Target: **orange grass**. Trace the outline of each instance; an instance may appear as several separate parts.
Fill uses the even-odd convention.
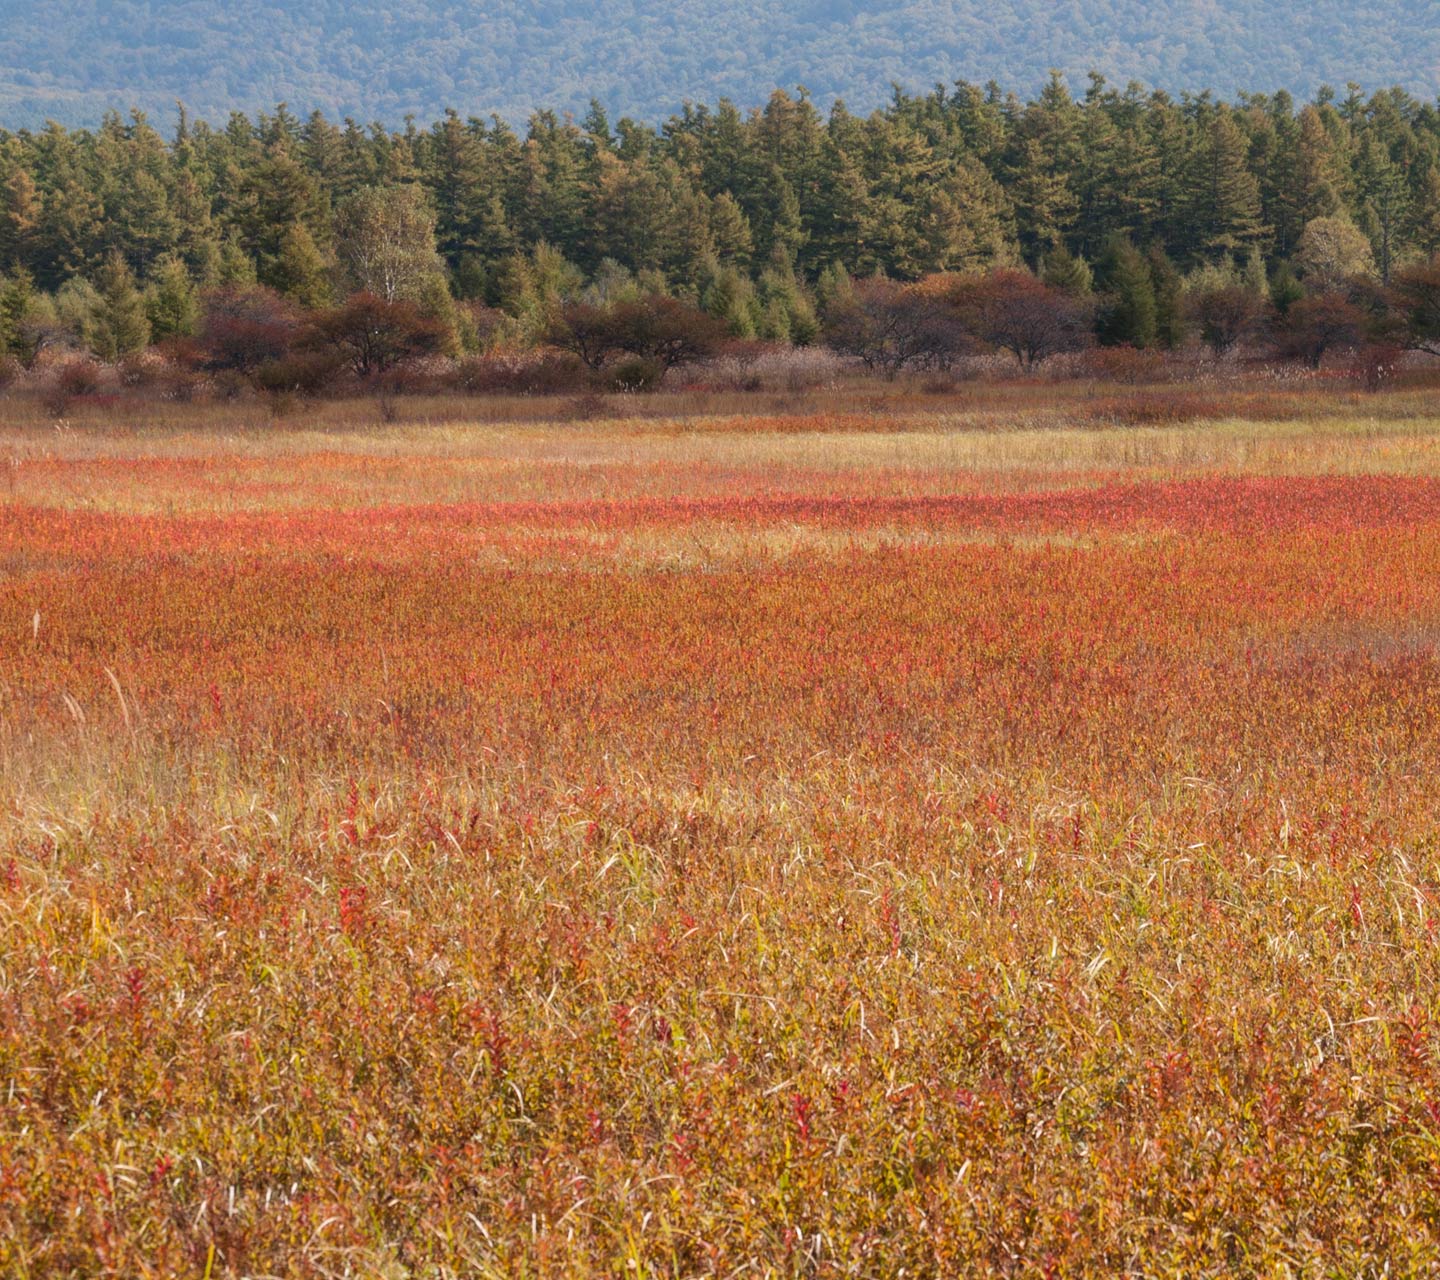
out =
[[[403,438],[310,450],[277,442],[159,444],[104,437],[26,453],[0,523],[0,1266],[4,1276],[936,1275],[1421,1275],[1440,1269],[1440,1087],[1434,1038],[1440,880],[1440,477],[1372,474],[1373,439],[1269,437],[1267,474],[1142,458],[1132,468],[1059,441],[1043,467],[900,443],[884,466],[815,435],[631,453],[624,428]]]

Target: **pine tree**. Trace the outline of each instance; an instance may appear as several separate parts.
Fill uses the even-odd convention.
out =
[[[1189,185],[1192,178],[1194,142],[1192,126],[1178,105],[1156,95],[1147,106],[1145,130],[1155,149],[1158,169],[1155,184],[1156,203],[1152,233],[1172,254],[1191,255],[1186,242],[1189,231],[1188,219],[1190,212]]]
[[[795,189],[782,173],[776,170],[772,172],[771,198],[771,214],[768,226],[761,228],[756,247],[768,257],[778,247],[792,263],[796,260],[808,237]]]
[[[1410,196],[1403,174],[1378,139],[1372,137],[1366,139],[1360,155],[1357,178],[1363,205],[1362,213],[1382,282],[1389,284],[1409,210]]]
[[[1099,278],[1104,297],[1097,323],[1097,337],[1106,345],[1128,344],[1140,348],[1153,346],[1157,339],[1157,303],[1150,265],[1127,237],[1112,237],[1100,261]]]
[[[841,106],[832,115],[820,162],[822,174],[818,186],[809,242],[803,260],[812,270],[828,262],[843,262],[853,270],[869,269],[874,263],[862,229],[871,221],[871,191],[856,153],[860,147],[858,128]]]
[[[1291,198],[1297,221],[1303,225],[1317,218],[1334,216],[1342,207],[1342,181],[1339,174],[1334,141],[1327,130],[1324,118],[1315,105],[1307,105],[1299,115],[1299,133],[1296,143],[1296,182]]]
[[[353,119],[346,119],[335,156],[335,185],[334,198],[337,203],[367,186],[374,186],[380,181],[379,156],[365,132]]]
[[[187,167],[181,167],[174,175],[169,194],[169,205],[177,225],[175,246],[195,279],[205,281],[211,278],[218,266],[220,240],[212,217],[211,198],[202,187],[199,177]]]
[[[86,338],[91,351],[102,360],[113,361],[144,348],[150,340],[151,332],[144,299],[136,284],[133,273],[121,254],[115,250],[106,258],[97,282],[97,300],[86,327]]]
[[[947,111],[958,133],[962,149],[993,172],[997,167],[1006,142],[1007,124],[1004,113],[996,95],[988,95],[977,85],[961,81],[947,103]]]
[[[866,216],[861,226],[860,240],[866,247],[866,253],[857,260],[857,269],[907,277],[912,277],[925,269],[919,265],[918,246],[912,245],[912,212],[899,197],[886,193],[875,193],[867,203]]]
[[[282,241],[292,225],[303,224],[319,244],[328,243],[330,231],[330,209],[328,195],[286,150],[266,154],[240,181],[236,207],[229,216],[243,246],[255,263],[260,282],[268,284],[276,283]]]
[[[821,317],[827,319],[850,305],[854,297],[854,280],[839,262],[832,262],[821,271],[816,280],[814,289],[817,308]]]
[[[463,345],[459,309],[443,275],[437,271],[431,274],[417,290],[416,299],[420,312],[425,316],[436,323],[441,333],[437,351],[441,354],[454,358],[462,355]]]
[[[1294,269],[1288,261],[1282,261],[1271,275],[1268,291],[1271,303],[1279,315],[1285,316],[1294,304],[1305,296],[1305,291]]]
[[[711,202],[709,211],[710,231],[716,256],[720,262],[746,268],[752,259],[754,243],[749,222],[739,204],[729,190],[723,190]]]
[[[0,265],[7,269],[28,269],[32,266],[36,232],[41,214],[40,196],[34,179],[24,168],[15,167],[0,187]]]
[[[197,299],[194,284],[183,261],[173,256],[162,261],[152,274],[145,298],[145,312],[149,323],[151,339],[155,341],[188,336],[195,332],[198,313]]]
[[[35,301],[33,282],[29,274],[22,269],[13,272],[0,287],[0,356],[19,357],[25,364],[28,360],[25,327]]]
[[[1138,119],[1126,118],[1119,127],[1110,122],[1106,107],[1092,107],[1087,110],[1088,131],[1079,180],[1080,211],[1076,230],[1082,251],[1095,252],[1111,233],[1144,236],[1152,226],[1161,202],[1161,173],[1159,152]],[[1117,103],[1109,108],[1119,110]]]
[[[170,161],[163,138],[148,124],[143,114],[137,112],[127,127],[116,114],[108,117],[95,142],[95,163],[100,179],[100,194],[105,212],[105,241],[108,247],[120,250],[137,270],[145,273],[155,261],[179,247],[180,225],[170,204]]]
[[[799,345],[807,345],[818,337],[819,323],[812,303],[790,264],[780,256],[761,275],[759,289],[764,315],[761,330],[762,336]]]
[[[57,185],[47,190],[43,196],[41,218],[35,229],[36,246],[35,273],[38,283],[44,288],[54,288],[68,279],[91,273],[102,259],[101,247],[104,236],[104,208],[97,194],[79,172],[73,170],[65,173]]]
[[[436,217],[436,242],[439,253],[453,269],[463,256],[483,249],[486,205],[492,194],[482,141],[451,110],[432,130],[425,149],[426,185],[432,196]]]
[[[676,182],[675,206],[678,222],[673,231],[673,259],[668,265],[675,283],[692,291],[703,264],[715,256],[716,246],[711,224],[712,215],[711,200],[686,182]]]
[[[452,287],[457,298],[464,301],[484,301],[489,295],[491,274],[484,259],[477,253],[467,253],[462,255],[452,272]]]
[[[579,129],[570,121],[562,124],[553,112],[541,111],[532,116],[527,137],[518,153],[516,220],[521,239],[533,243],[543,240],[574,261],[583,256],[588,232],[586,175],[592,164]]]
[[[1076,297],[1090,295],[1093,285],[1093,274],[1090,267],[1082,257],[1074,255],[1062,244],[1046,255],[1042,263],[1040,276],[1044,283]]]
[[[832,265],[861,276],[880,270],[908,279],[935,271],[981,271],[1023,258],[1059,284],[1119,230],[1138,245],[1157,245],[1188,270],[1203,262],[1241,268],[1252,294],[1261,286],[1257,248],[1272,263],[1294,256],[1306,224],[1346,212],[1369,240],[1381,281],[1412,256],[1440,253],[1440,115],[1400,90],[1297,105],[1287,94],[1243,95],[1230,106],[1206,94],[1182,98],[1111,89],[1097,78],[1080,104],[1057,78],[1027,105],[991,86],[895,95],[889,107],[860,118],[837,103],[822,123],[804,95],[776,94],[763,110],[745,115],[730,103],[688,108],[661,130],[591,111],[583,125],[540,111],[521,139],[502,121],[463,120],[453,112],[426,130],[332,125],[317,113],[302,124],[283,108],[253,121],[238,113],[219,130],[183,119],[172,140],[161,137],[141,116],[108,116],[96,129],[0,133],[0,272],[29,269],[42,295],[81,277],[94,280],[113,249],[151,286],[170,254],[178,254],[198,287],[264,281],[311,302],[325,301],[315,257],[332,260],[332,211],[369,187],[392,185],[426,193],[435,211],[437,244],[455,296],[498,302],[516,276],[505,262],[547,240],[569,262],[593,274],[607,257],[625,262],[633,277],[697,300],[713,282],[711,255],[749,279],[774,253],[802,281]],[[757,303],[740,310],[778,332],[780,307],[762,276]],[[1165,274],[1153,272],[1159,341],[1167,341]],[[801,325],[787,304],[792,337]]]
[[[1027,259],[1034,263],[1061,243],[1075,226],[1080,207],[1075,184],[1084,159],[1081,135],[1083,112],[1070,95],[1062,76],[1054,72],[1036,101],[1025,109],[1017,125],[1018,148],[1009,166],[1021,245]]]
[[[1248,251],[1243,269],[1240,276],[1240,282],[1246,290],[1255,295],[1263,297],[1269,295],[1269,284],[1262,254],[1257,246],[1252,245]]]
[[[1019,255],[1014,236],[1013,212],[1002,190],[978,162],[963,159],[950,174],[915,201],[917,228],[914,238],[915,252],[904,266],[907,274],[916,275],[934,272],[983,270],[1015,260]]]
[[[498,192],[494,192],[485,201],[478,211],[475,237],[477,245],[474,255],[461,255],[476,257],[489,270],[505,258],[520,251],[520,242],[511,225],[503,200]]]
[[[773,91],[763,110],[753,123],[754,149],[769,163],[800,187],[807,187],[813,178],[821,147],[822,122],[804,89],[793,97],[782,90]]]
[[[586,143],[594,150],[607,152],[614,150],[615,142],[607,113],[598,99],[592,97],[583,124]]]
[[[1432,164],[1424,173],[1407,219],[1407,236],[1427,259],[1435,257],[1440,251],[1440,164]]]
[[[344,174],[342,131],[328,120],[320,110],[312,111],[301,130],[298,150],[306,168],[324,186],[334,192],[339,188]],[[338,194],[349,195],[348,191],[340,189]]]
[[[1185,251],[1198,258],[1232,255],[1259,241],[1263,233],[1259,216],[1260,204],[1258,183],[1248,167],[1248,143],[1229,112],[1217,111],[1197,152],[1191,175]]]
[[[1161,246],[1153,245],[1146,255],[1155,303],[1155,337],[1159,346],[1173,350],[1183,344],[1186,332],[1182,295],[1182,283],[1179,273]]]
[[[384,186],[408,185],[419,181],[419,137],[413,116],[407,116],[404,133],[387,133],[381,123],[372,124],[372,137],[377,155],[376,171],[377,181],[375,185]]]
[[[578,296],[584,284],[583,274],[557,248],[542,241],[528,254],[513,254],[501,264],[495,279],[495,302],[517,320],[519,333],[533,338],[545,332],[562,304]]]
[[[732,266],[725,266],[717,263],[702,286],[701,305],[708,314],[723,322],[731,335],[738,338],[755,338],[762,320],[760,304],[751,279]]]
[[[278,257],[271,274],[271,283],[280,293],[293,299],[303,307],[314,309],[329,305],[333,298],[329,265],[306,227],[297,222],[287,230],[281,242]]]
[[[242,289],[252,287],[257,283],[257,273],[254,260],[245,250],[236,236],[227,236],[221,247],[214,279],[216,284],[223,287]]]
[[[762,303],[760,320],[757,331],[758,336],[769,341],[785,344],[791,344],[792,337],[789,311],[781,298],[772,298]]]
[[[703,189],[712,192],[730,189],[740,201],[753,228],[755,222],[754,210],[750,207],[747,197],[759,195],[755,159],[752,154],[746,124],[740,111],[732,101],[723,97],[704,125],[702,135],[704,143],[701,165],[701,182]]]
[[[583,238],[585,249],[581,265],[592,266],[605,258],[613,258],[635,270],[644,266],[673,267],[681,257],[678,228],[682,221],[675,192],[679,184],[673,170],[660,170],[641,162],[631,163],[608,153],[599,159],[599,173],[590,196],[590,224]]]
[[[1032,139],[1024,145],[1019,162],[1013,173],[1011,189],[1015,206],[1021,246],[1029,260],[1037,261],[1064,243],[1066,235],[1077,217],[1078,203],[1066,175],[1047,157],[1039,140]]]

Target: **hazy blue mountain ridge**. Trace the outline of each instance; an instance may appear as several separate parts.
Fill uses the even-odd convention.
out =
[[[595,0],[583,8],[553,0],[440,0],[405,9],[369,0],[317,0],[239,5],[206,0],[0,0],[0,124],[13,128],[42,122],[91,123],[109,108],[167,115],[181,99],[195,114],[221,121],[232,110],[260,111],[286,100],[293,110],[397,123],[409,112],[430,120],[444,108],[522,121],[536,106],[581,111],[593,96],[613,114],[658,120],[688,101],[760,103],[774,87],[806,86],[823,106],[842,96],[853,109],[867,110],[889,97],[893,82],[917,91],[959,78],[988,80],[1028,95],[1054,66],[1080,84],[1092,68],[1121,83],[1135,78],[1162,89],[1312,93],[1321,83],[1357,82],[1372,90],[1398,84],[1427,98],[1440,92],[1440,25],[1434,0],[1349,5],[1338,0],[1089,0],[1058,4],[1045,0],[816,0],[796,5],[773,0],[737,0],[721,7],[695,0]]]

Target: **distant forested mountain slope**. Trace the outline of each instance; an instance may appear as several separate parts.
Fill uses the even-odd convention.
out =
[[[1399,84],[1425,97],[1440,91],[1440,27],[1435,0],[1070,0],[728,0],[588,0],[426,0],[402,6],[371,0],[265,0],[243,4],[211,0],[0,0],[0,126],[95,122],[108,107],[169,113],[177,99],[210,118],[288,103],[295,109],[395,122],[410,112],[429,119],[445,107],[520,121],[537,105],[577,110],[596,97],[613,113],[658,119],[690,100],[761,102],[773,87],[807,86],[821,105],[842,96],[852,108],[868,109],[887,99],[893,82],[917,90],[961,77],[1025,90],[1039,85],[1052,66],[1080,81],[1092,68],[1121,83],[1134,78],[1167,90],[1312,91],[1322,83],[1358,82],[1371,89]]]

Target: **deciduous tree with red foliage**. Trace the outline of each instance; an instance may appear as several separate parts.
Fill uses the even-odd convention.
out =
[[[883,279],[860,280],[830,311],[826,319],[826,338],[832,349],[858,358],[869,368],[878,369],[891,379],[907,367],[945,367],[967,348],[969,340],[954,307],[947,300],[918,288]]]
[[[1440,255],[1425,263],[1416,265],[1396,274],[1392,287],[1393,306],[1405,323],[1407,345],[1412,349],[1440,356]]]
[[[1028,369],[1052,356],[1084,348],[1089,343],[1092,308],[1087,301],[1050,286],[1027,271],[1003,268],[981,277],[961,282],[951,293],[951,301],[966,330],[986,344],[1013,354],[1022,368]]]
[[[717,351],[727,337],[722,321],[682,301],[663,295],[653,294],[642,298],[622,301],[606,307],[575,301],[561,307],[544,335],[548,343],[578,356],[590,368],[600,370],[612,356],[622,352],[667,368],[705,358]]]
[[[211,370],[247,373],[286,356],[298,338],[300,327],[299,313],[294,304],[266,287],[215,290],[204,296],[198,342],[204,365]]]
[[[444,336],[439,325],[408,301],[389,302],[371,293],[358,293],[340,306],[319,314],[312,322],[305,343],[313,349],[330,349],[340,353],[358,377],[365,378],[389,371],[401,365],[440,350]]]
[[[1229,284],[1200,290],[1186,298],[1186,311],[1204,343],[1218,356],[1224,355],[1255,332],[1260,325],[1265,311],[1265,299],[1242,284]]]
[[[1319,369],[1327,352],[1356,347],[1365,331],[1365,312],[1341,292],[1327,291],[1309,295],[1293,303],[1286,313],[1277,334],[1277,349],[1283,357],[1301,360],[1312,369]]]
[[[672,297],[656,294],[634,301],[620,302],[613,310],[620,349],[640,358],[655,361],[666,368],[703,359],[716,353],[727,337],[722,321]]]
[[[616,328],[610,308],[578,301],[565,304],[557,312],[546,329],[544,339],[546,343],[576,356],[590,369],[598,371],[620,348],[617,342]]]

